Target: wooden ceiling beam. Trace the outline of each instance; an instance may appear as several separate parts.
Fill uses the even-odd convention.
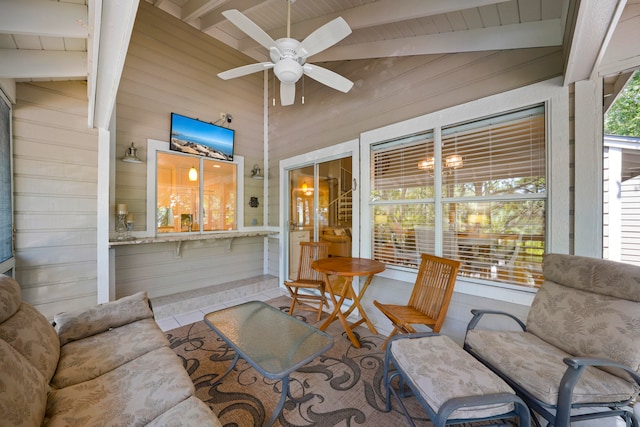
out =
[[[436,15],[493,4],[502,3],[509,0],[405,0],[400,2],[396,0],[380,0],[376,2],[303,21],[291,24],[291,34],[306,34],[310,29],[315,29],[340,16],[347,22],[352,30],[368,28],[406,20]],[[256,42],[248,37],[238,41],[239,51],[249,51],[258,46]],[[266,32],[277,39],[279,34],[286,34],[286,20],[283,19],[283,24],[280,28],[270,29]],[[203,21],[203,31],[207,30]]]
[[[539,47],[560,46],[562,42],[561,23],[559,18],[550,20],[509,25],[498,27],[438,34],[374,42],[332,47],[313,56],[310,60],[314,62],[320,62],[387,57],[437,54],[463,52],[532,48]]]
[[[0,49],[0,78],[28,79],[31,78],[81,78],[87,76],[87,53],[76,51],[55,51],[33,50]]]
[[[566,28],[572,35],[565,64],[565,85],[574,83],[578,81],[587,80],[595,76],[600,66],[602,59],[626,4],[626,0],[600,0],[596,2],[579,1],[579,6],[569,18],[570,25]]]
[[[45,0],[4,0],[2,4],[2,13],[0,13],[0,33],[57,37],[84,38],[88,37],[87,5]]]

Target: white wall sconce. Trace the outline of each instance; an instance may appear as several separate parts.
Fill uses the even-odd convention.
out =
[[[144,163],[137,156],[137,148],[135,147],[133,142],[132,141],[131,145],[127,150],[124,157],[121,159],[123,162],[134,163]]]
[[[251,178],[260,180],[264,179],[264,177],[262,173],[262,171],[258,165],[259,164],[254,164],[253,168],[251,171]]]

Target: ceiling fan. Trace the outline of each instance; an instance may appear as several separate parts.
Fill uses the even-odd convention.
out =
[[[280,82],[280,91],[281,105],[285,106],[294,104],[295,94],[295,84],[303,74],[319,82],[332,88],[346,93],[352,88],[353,82],[332,71],[316,65],[305,63],[309,57],[330,47],[342,40],[351,33],[351,29],[344,19],[339,17],[318,28],[301,42],[290,37],[290,6],[296,0],[286,0],[288,5],[287,16],[287,37],[279,39],[274,41],[265,31],[239,11],[234,9],[222,12],[223,16],[250,37],[269,50],[271,62],[264,62],[243,66],[219,73],[218,77],[226,80],[273,68],[276,76]]]

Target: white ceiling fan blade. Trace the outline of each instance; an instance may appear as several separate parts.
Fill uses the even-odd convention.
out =
[[[235,9],[222,12],[223,17],[224,16],[232,23],[250,37],[269,50],[274,47],[277,49],[275,41],[263,30],[256,24],[239,11]]]
[[[342,17],[339,17],[320,27],[304,39],[301,43],[298,50],[301,57],[309,57],[330,47],[342,40],[353,31]]]
[[[218,77],[224,80],[230,79],[243,76],[257,72],[273,68],[274,64],[271,62],[263,62],[239,67],[222,72],[217,74]]]
[[[334,72],[325,68],[311,64],[305,64],[303,67],[304,74],[313,79],[332,88],[347,93],[353,86],[353,82]]]
[[[280,82],[280,91],[281,105],[284,106],[293,105],[295,98],[295,83],[286,83]]]

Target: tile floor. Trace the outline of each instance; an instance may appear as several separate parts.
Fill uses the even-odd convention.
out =
[[[194,323],[203,319],[203,316],[208,313],[214,311],[239,304],[246,301],[255,300],[265,301],[283,295],[289,295],[286,289],[282,288],[277,288],[246,296],[245,297],[213,305],[200,308],[200,309],[187,312],[161,319],[156,319],[157,323],[164,332],[182,326]]]

